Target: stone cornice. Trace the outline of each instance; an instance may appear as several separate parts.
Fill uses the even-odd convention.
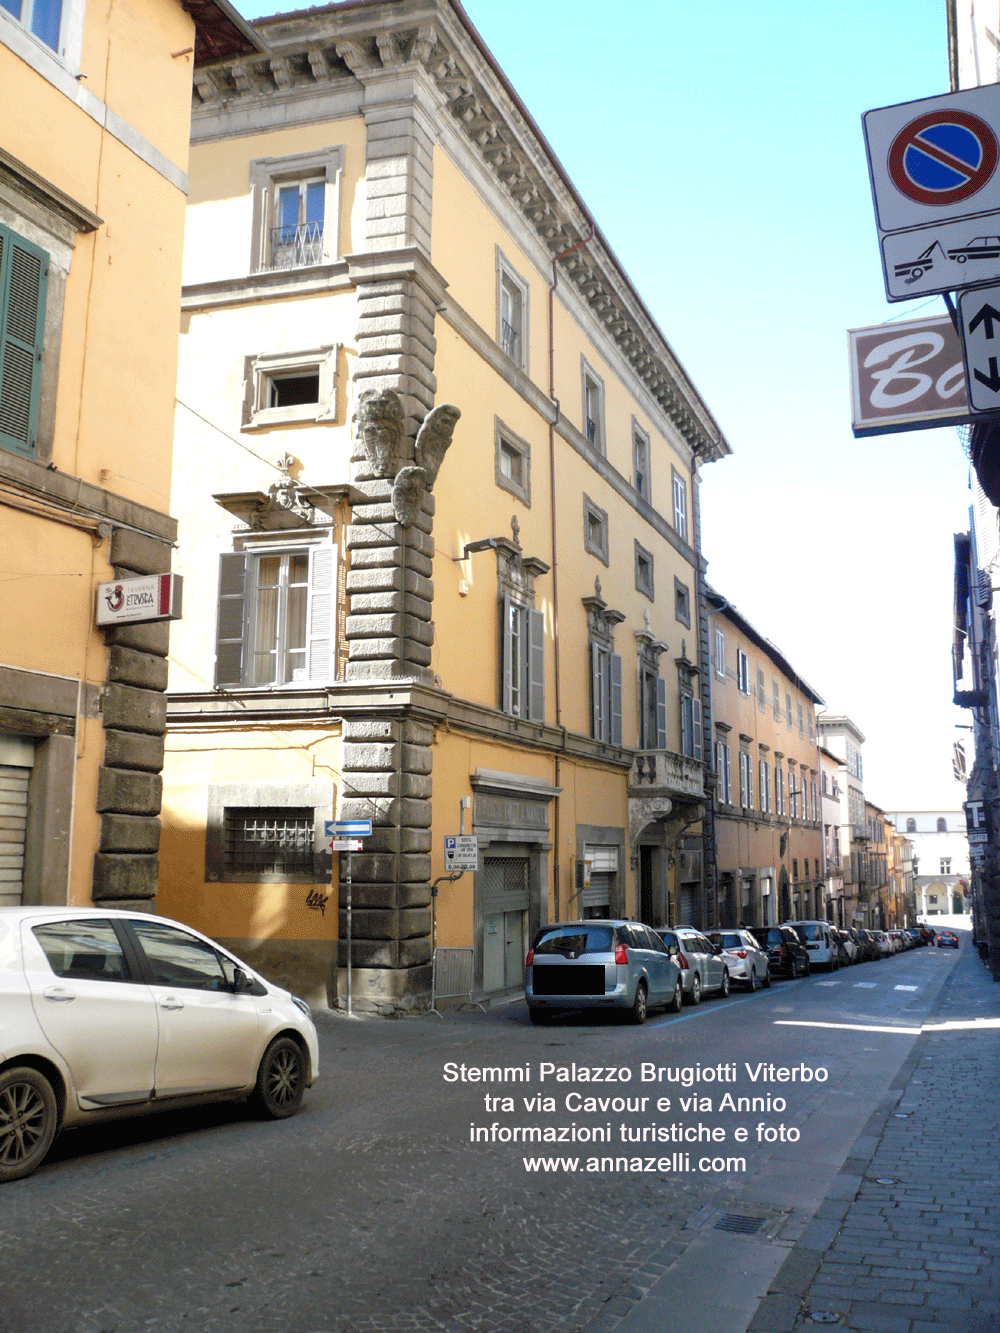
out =
[[[227,727],[237,730],[259,725],[321,727],[335,731],[343,720],[356,716],[370,718],[373,707],[386,716],[406,715],[462,733],[509,741],[520,747],[573,757],[627,772],[632,762],[632,751],[548,725],[530,722],[421,684],[376,680],[339,682],[329,686],[277,689],[237,688],[195,692],[170,692],[168,698],[167,731]]]
[[[270,47],[268,56],[221,62],[196,71],[194,113],[215,111],[227,115],[243,102],[262,106],[270,100],[313,96],[317,89],[382,79],[386,71],[403,73],[407,66],[422,66],[434,82],[446,112],[552,258],[562,257],[559,277],[572,285],[683,439],[702,462],[717,460],[732,452],[715,421],[536,126],[458,6],[444,0],[397,0],[393,3],[347,6],[277,17],[261,24]]]

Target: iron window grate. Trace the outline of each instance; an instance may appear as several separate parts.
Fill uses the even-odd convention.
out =
[[[304,807],[228,807],[225,812],[224,843],[225,871],[230,874],[313,874],[314,809]]]

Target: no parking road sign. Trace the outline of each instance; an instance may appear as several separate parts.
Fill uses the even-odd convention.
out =
[[[1000,90],[998,84],[866,112],[863,122],[888,300],[898,300],[970,286],[1000,276]]]

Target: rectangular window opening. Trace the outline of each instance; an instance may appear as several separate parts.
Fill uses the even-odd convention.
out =
[[[313,372],[308,372],[304,374],[276,375],[269,377],[268,407],[279,408],[320,402],[320,378],[318,368]]]
[[[314,810],[306,807],[226,807],[223,840],[225,873],[235,875],[313,875]]]

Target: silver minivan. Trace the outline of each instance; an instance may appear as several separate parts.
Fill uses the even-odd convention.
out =
[[[549,925],[539,931],[525,961],[525,995],[532,1024],[548,1023],[557,1011],[614,1008],[626,1011],[631,1022],[644,1024],[649,1009],[660,1005],[679,1012],[683,1000],[679,966],[655,932],[642,923],[625,920],[590,920]]]

